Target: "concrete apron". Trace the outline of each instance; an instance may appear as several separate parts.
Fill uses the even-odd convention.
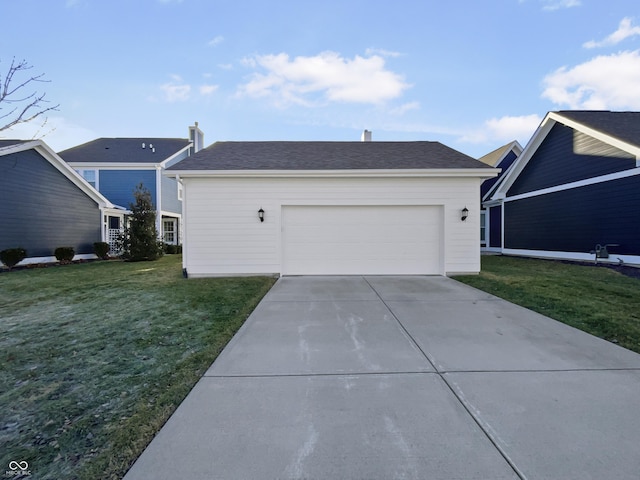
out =
[[[619,347],[445,277],[284,277],[279,280],[131,469],[124,480],[157,479],[475,479],[637,479],[640,468],[640,414],[640,355]]]

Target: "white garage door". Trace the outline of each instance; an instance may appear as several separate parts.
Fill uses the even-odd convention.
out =
[[[442,274],[441,248],[442,222],[441,208],[436,206],[282,206],[282,241],[283,275],[359,274]]]

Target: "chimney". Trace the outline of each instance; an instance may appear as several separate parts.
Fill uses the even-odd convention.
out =
[[[361,141],[364,142],[371,142],[372,140],[372,132],[368,130],[365,129],[362,134],[361,137]]]
[[[190,155],[196,153],[204,148],[204,135],[202,131],[198,128],[198,122],[194,122],[195,125],[189,127],[189,140],[192,144],[190,151]]]

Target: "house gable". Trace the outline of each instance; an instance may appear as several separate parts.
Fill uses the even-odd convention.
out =
[[[509,144],[505,145],[482,157],[479,160],[484,163],[501,169],[500,174],[496,177],[485,180],[481,186],[481,199],[484,201],[489,199],[502,180],[509,169],[522,152],[522,148],[518,141],[514,141]]]
[[[2,225],[0,232],[0,249],[20,247],[25,248],[30,257],[52,255],[55,248],[61,246],[73,246],[77,253],[93,253],[93,242],[101,241],[101,207],[106,205],[95,192],[71,171],[63,172],[66,167],[58,160],[60,164],[56,164],[56,159],[47,157],[54,154],[43,146],[42,142],[33,142],[21,145],[28,148],[0,155],[0,197]]]
[[[581,133],[594,140],[625,153],[623,158],[635,159],[636,166],[640,163],[640,136],[636,132],[640,132],[640,112],[581,111],[561,112],[549,112],[545,117],[521,154],[501,180],[492,197],[499,200],[516,194],[509,191],[524,170],[529,164],[554,127],[558,125],[568,127],[577,133]],[[569,138],[571,147],[565,147],[565,151],[578,154],[587,157],[586,147],[577,150],[573,148],[573,138]],[[597,146],[593,156],[599,155],[608,161],[611,157],[607,157],[615,150],[608,153],[598,152]],[[619,168],[634,168],[627,164]],[[614,161],[617,154],[613,153]],[[529,187],[526,191],[533,191]]]
[[[636,167],[636,159],[634,155],[574,129],[559,123],[555,123],[545,138],[507,192],[507,196],[512,196],[578,181],[631,169]]]

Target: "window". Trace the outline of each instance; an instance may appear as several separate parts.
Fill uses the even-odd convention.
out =
[[[176,219],[169,219],[167,220],[163,220],[163,241],[168,244],[176,244]]]
[[[115,216],[109,216],[109,229],[120,229],[120,218]]]
[[[84,170],[78,170],[78,172],[90,185],[96,189],[98,189],[98,171],[96,170],[86,170],[82,169]]]
[[[482,210],[480,216],[480,236],[481,244],[482,246],[486,245],[486,210]]]

